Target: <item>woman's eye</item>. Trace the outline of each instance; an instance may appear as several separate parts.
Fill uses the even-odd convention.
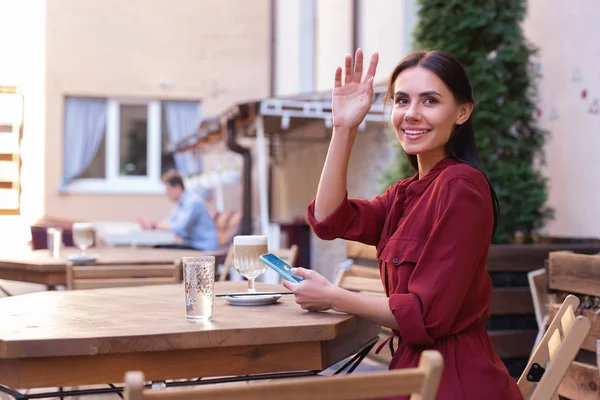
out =
[[[425,99],[424,100],[424,104],[433,104],[437,103],[437,100],[434,98],[430,97]]]
[[[397,98],[395,102],[397,103],[395,104],[407,104],[408,102],[409,101],[405,98],[399,97],[401,98]]]

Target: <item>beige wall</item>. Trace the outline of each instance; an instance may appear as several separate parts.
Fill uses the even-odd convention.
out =
[[[600,237],[600,195],[598,151],[600,147],[600,75],[597,68],[600,63],[598,17],[600,13],[600,1],[586,0],[575,2],[551,2],[544,0],[531,0],[528,4],[528,17],[525,24],[525,31],[527,38],[540,48],[539,67],[543,77],[540,83],[540,124],[552,134],[545,147],[547,164],[543,171],[550,181],[549,204],[556,210],[556,219],[547,225],[546,233],[556,236],[583,236]]]
[[[238,101],[263,97],[269,95],[270,55],[270,9],[268,0],[245,2],[233,0],[179,0],[175,3],[168,0],[130,0],[125,2],[118,0],[51,0],[47,4],[46,123],[47,140],[46,147],[45,194],[46,214],[63,218],[129,220],[140,214],[158,217],[166,213],[171,205],[161,196],[133,195],[98,195],[58,194],[62,165],[63,98],[66,94],[107,97],[136,97],[152,99],[201,99],[205,115],[215,115]],[[161,89],[160,81],[170,81],[174,85],[168,89]]]

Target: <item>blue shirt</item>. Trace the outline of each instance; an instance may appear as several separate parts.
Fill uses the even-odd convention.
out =
[[[167,219],[171,227],[171,231],[182,239],[183,244],[189,245],[198,250],[211,251],[219,249],[220,247],[217,230],[215,222],[211,216],[204,200],[193,192],[184,191],[176,206],[169,215]]]

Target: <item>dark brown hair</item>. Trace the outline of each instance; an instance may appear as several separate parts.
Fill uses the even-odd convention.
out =
[[[163,174],[161,180],[162,178],[163,183],[172,187],[179,187],[183,189],[185,189],[185,188],[182,177],[181,176],[177,171],[173,170],[169,170]]]
[[[391,75],[386,96],[386,105],[393,97],[395,81],[404,70],[414,67],[420,67],[429,70],[442,80],[452,93],[455,99],[459,104],[474,103],[471,85],[466,70],[457,58],[451,54],[440,50],[431,51],[416,51],[409,54],[396,66]],[[493,204],[494,216],[494,233],[496,230],[499,213],[499,206],[497,196],[493,187],[482,166],[477,149],[473,124],[471,115],[465,123],[456,126],[445,146],[447,156],[469,165],[483,173],[489,185]],[[418,163],[416,155],[405,154],[413,169],[418,170]]]

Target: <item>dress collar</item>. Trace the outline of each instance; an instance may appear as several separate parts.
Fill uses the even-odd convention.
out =
[[[408,180],[406,187],[419,196],[437,177],[444,170],[448,167],[454,165],[459,164],[460,162],[450,157],[446,157],[438,162],[434,166],[423,178],[419,179],[418,176],[418,172],[412,177]]]

